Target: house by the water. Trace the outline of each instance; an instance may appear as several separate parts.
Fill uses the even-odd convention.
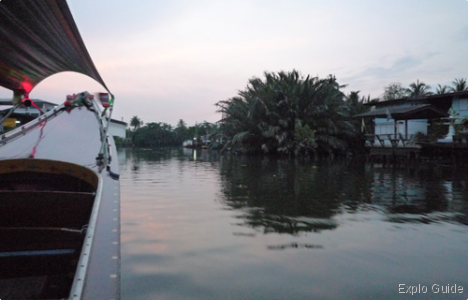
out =
[[[365,118],[371,118],[374,122],[374,128],[369,129],[372,133],[384,136],[388,134],[397,135],[402,134],[406,139],[417,133],[427,135],[431,134],[430,126],[432,125],[434,120],[449,120],[448,118],[452,117],[454,124],[460,123],[463,118],[468,118],[468,91],[436,95],[432,95],[410,98],[404,98],[370,103],[366,105],[371,106],[371,111],[357,115],[354,117]]]
[[[362,119],[364,124],[368,124],[365,128],[367,140],[366,145],[370,150],[370,156],[409,156],[416,157],[426,149],[438,149],[446,152],[454,149],[467,148],[462,151],[468,151],[467,143],[468,139],[468,133],[462,132],[461,123],[468,119],[468,91],[431,95],[416,97],[409,97],[366,104],[371,107],[370,111],[354,116]]]

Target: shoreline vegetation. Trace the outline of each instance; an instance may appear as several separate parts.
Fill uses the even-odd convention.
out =
[[[275,154],[285,156],[297,156],[314,158],[323,157],[348,157],[364,153],[364,132],[373,130],[372,120],[353,118],[354,115],[366,112],[370,109],[369,103],[409,97],[416,97],[434,94],[442,94],[468,90],[466,78],[454,79],[452,87],[439,85],[433,93],[430,86],[418,80],[406,88],[399,82],[392,83],[385,87],[382,97],[375,98],[360,96],[360,91],[352,91],[346,94],[342,91],[347,85],[340,85],[333,74],[323,78],[302,75],[297,70],[289,72],[282,71],[277,73],[264,72],[264,79],[254,77],[249,79],[245,89],[239,91],[237,96],[216,103],[217,111],[221,114],[221,118],[217,123],[202,122],[189,127],[181,118],[175,127],[166,123],[156,122],[145,123],[136,116],[131,119],[126,141],[122,140],[117,141],[120,146],[148,147],[152,148],[164,146],[181,146],[184,141],[195,140],[205,137],[205,141],[214,140],[226,142],[225,147],[237,152],[249,154]]]

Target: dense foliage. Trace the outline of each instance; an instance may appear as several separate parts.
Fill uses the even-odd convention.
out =
[[[344,87],[339,85],[335,77],[330,75],[326,78],[322,78],[308,76],[304,78],[294,69],[292,72],[264,73],[265,79],[255,78],[250,79],[245,91],[239,91],[238,96],[217,103],[218,111],[222,113],[222,118],[220,122],[223,133],[232,139],[232,145],[246,152],[280,153],[290,155],[317,155],[344,154],[349,153],[350,145],[357,145],[360,138],[360,120],[352,120],[352,115],[365,110],[355,91],[347,98],[340,89]]]
[[[151,147],[151,148],[163,146],[181,146],[184,140],[191,140],[194,138],[199,138],[202,136],[216,134],[218,131],[218,126],[214,124],[205,121],[205,122],[188,127],[181,118],[175,128],[169,124],[160,122],[156,123],[154,122],[148,123],[143,126],[140,125],[144,123],[136,116],[131,119],[134,120],[139,120],[129,124],[134,128],[128,130],[127,136],[129,136],[131,145],[139,147]]]

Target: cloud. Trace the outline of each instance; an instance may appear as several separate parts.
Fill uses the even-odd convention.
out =
[[[411,56],[405,56],[398,59],[392,63],[389,67],[377,66],[373,66],[365,69],[361,72],[355,75],[361,77],[371,77],[386,78],[393,77],[409,70],[421,64],[421,60],[415,57]]]

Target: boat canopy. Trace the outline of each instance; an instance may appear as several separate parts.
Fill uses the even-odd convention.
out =
[[[109,91],[97,70],[86,48],[67,4],[66,0],[43,0],[39,1],[23,0],[0,0],[0,85],[19,94],[27,96],[34,87],[40,82],[51,75],[65,71],[74,71],[91,77],[101,84],[105,89]]]

